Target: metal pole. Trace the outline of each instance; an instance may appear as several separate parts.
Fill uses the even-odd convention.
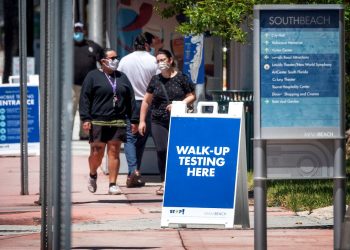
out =
[[[79,5],[78,9],[79,15],[79,21],[80,21],[85,24],[84,8],[85,7],[84,0],[78,0]]]
[[[254,110],[254,133],[254,140],[253,145],[254,151],[253,155],[254,175],[254,250],[263,250],[267,249],[267,235],[266,202],[266,181],[267,177],[266,154],[266,141],[261,139],[260,109],[260,60],[254,60]],[[260,58],[260,33],[259,29],[260,25],[259,21],[260,19],[260,11],[254,8],[254,56],[258,56]]]
[[[51,183],[50,179],[52,171],[50,167],[51,165],[49,159],[50,153],[49,149],[50,145],[49,134],[49,110],[50,106],[49,99],[49,90],[52,64],[50,53],[52,53],[50,48],[52,39],[53,18],[52,13],[52,5],[50,1],[42,0],[40,2],[40,79],[40,123],[40,195],[39,200],[41,204],[41,250],[52,249],[52,192],[49,183]]]
[[[108,0],[106,4],[107,22],[107,29],[106,46],[111,48],[115,50],[117,50],[117,5],[116,1],[112,0]]]
[[[267,250],[267,230],[266,207],[266,179],[267,175],[266,170],[266,162],[265,158],[266,152],[266,140],[256,139],[254,142],[254,250]]]
[[[72,97],[71,84],[73,80],[73,34],[72,23],[73,19],[72,4],[70,0],[53,1],[54,21],[53,59],[52,72],[54,72],[51,91],[52,91],[52,107],[51,111],[53,111],[50,121],[53,126],[49,128],[51,130],[49,135],[52,142],[52,152],[51,163],[53,170],[53,179],[52,184],[54,201],[53,202],[53,216],[54,220],[53,229],[53,249],[71,249],[71,139],[72,133],[71,129],[72,123]]]
[[[72,0],[72,4],[73,8],[72,6],[73,12],[73,23],[77,22],[75,21],[78,20],[79,20],[79,11],[78,13],[77,8],[79,8],[79,3],[76,2],[76,0]]]
[[[19,0],[19,33],[20,55],[20,104],[20,130],[21,164],[21,195],[29,195],[28,186],[28,140],[27,101],[27,38],[27,34],[26,19],[27,15],[26,10],[26,0]]]
[[[341,249],[342,237],[342,223],[343,225],[346,209],[346,181],[345,158],[345,139],[335,139],[334,142],[334,166],[333,193],[334,201],[333,199],[334,209],[334,249]],[[341,79],[340,84],[341,88],[340,92],[342,96],[341,101],[341,106],[340,121],[342,121],[345,116],[345,60],[345,47],[344,24],[344,11],[343,6],[339,11],[339,22],[340,38],[341,50],[339,54],[340,56],[340,73]],[[345,122],[341,122],[340,127],[341,131],[345,131]],[[346,136],[343,134],[344,138]]]
[[[340,249],[341,243],[341,234],[342,224],[344,221],[345,212],[346,208],[346,195],[345,191],[346,185],[345,162],[344,160],[345,156],[344,150],[345,146],[345,143],[343,139],[336,139],[334,142],[335,149],[334,166],[334,185],[333,189],[334,205],[334,249]]]
[[[88,29],[89,33],[89,39],[90,39],[102,46],[103,42],[103,19],[102,21],[103,13],[103,1],[97,0],[89,0],[89,25]]]

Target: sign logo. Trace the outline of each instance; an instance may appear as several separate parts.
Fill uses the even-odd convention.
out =
[[[169,214],[180,214],[184,215],[185,213],[185,209],[172,209],[168,211],[171,213]]]

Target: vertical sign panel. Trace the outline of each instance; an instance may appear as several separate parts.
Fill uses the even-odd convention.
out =
[[[200,84],[204,84],[205,81],[204,76],[204,36],[202,35],[198,35],[196,36],[185,36],[184,41],[184,57],[183,72],[189,76],[193,83]]]
[[[18,84],[8,85],[0,85],[0,155],[10,155],[14,154],[16,155],[20,154],[20,90]],[[39,154],[39,144],[40,140],[39,133],[39,87],[28,85],[27,103],[28,109],[28,152],[30,153]]]
[[[340,84],[342,80],[340,66],[342,48],[339,27],[339,10],[310,9],[278,10],[260,10],[260,89],[260,114],[261,134],[262,138],[333,138],[340,137],[343,131],[340,131],[342,119]]]

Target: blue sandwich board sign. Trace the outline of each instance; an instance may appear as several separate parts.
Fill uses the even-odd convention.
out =
[[[228,228],[233,227],[236,201],[237,180],[238,168],[240,160],[240,150],[243,137],[241,136],[242,128],[242,105],[235,106],[238,110],[237,115],[227,114],[220,114],[196,113],[188,114],[184,112],[178,114],[174,105],[172,112],[169,135],[165,189],[163,204],[161,226],[165,227],[171,224],[209,224],[223,225]]]

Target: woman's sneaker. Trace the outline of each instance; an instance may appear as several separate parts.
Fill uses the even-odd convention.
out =
[[[118,195],[122,194],[122,192],[119,186],[117,185],[113,185],[109,187],[109,189],[108,194],[113,195]]]
[[[88,189],[91,193],[95,193],[97,189],[97,178],[91,178],[89,175],[88,184]]]

